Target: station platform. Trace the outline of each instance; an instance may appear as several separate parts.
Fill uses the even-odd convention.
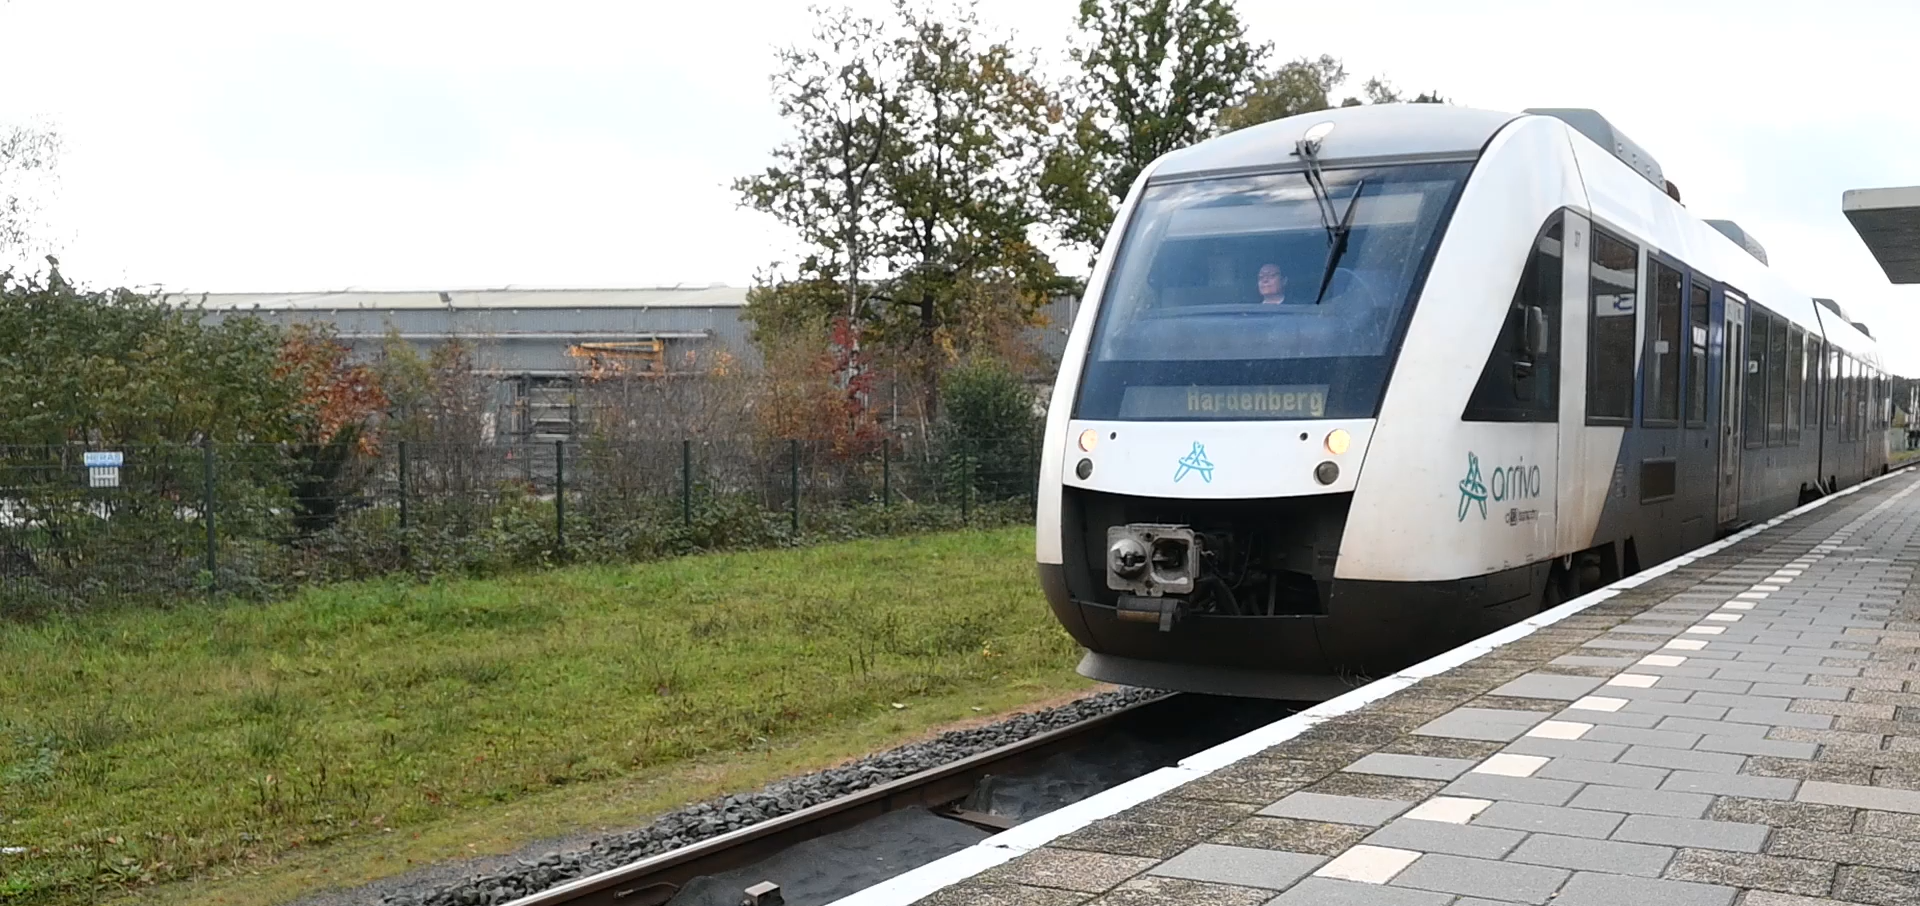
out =
[[[1854,487],[1105,793],[1025,824],[839,902],[839,906],[1144,906],[1155,903],[1191,906],[1819,906],[1920,904],[1920,590],[1911,585],[1920,551],[1920,476],[1909,469]]]

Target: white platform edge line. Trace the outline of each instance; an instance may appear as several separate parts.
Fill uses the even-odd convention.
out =
[[[1063,836],[1201,778],[1298,735],[1321,722],[1345,714],[1463,664],[1690,563],[1716,553],[1806,513],[1900,475],[1908,469],[1903,467],[1818,499],[1742,531],[1666,561],[1420,663],[1181,760],[1177,766],[1160,769],[985,839],[964,849],[833,902],[827,906],[904,906],[1033,850]]]

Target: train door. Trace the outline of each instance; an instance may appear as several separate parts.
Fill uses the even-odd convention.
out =
[[[1594,544],[1595,533],[1606,502],[1607,479],[1613,472],[1619,449],[1617,437],[1599,437],[1602,432],[1587,428],[1586,411],[1590,309],[1589,282],[1592,226],[1588,218],[1570,210],[1565,212],[1561,322],[1562,330],[1557,459],[1555,549],[1559,555],[1584,550]]]
[[[1741,458],[1745,443],[1742,406],[1747,368],[1746,306],[1744,300],[1732,292],[1725,292],[1724,297],[1723,328],[1724,345],[1721,360],[1721,379],[1719,383],[1720,446],[1719,469],[1718,521],[1723,527],[1735,521],[1739,514]]]

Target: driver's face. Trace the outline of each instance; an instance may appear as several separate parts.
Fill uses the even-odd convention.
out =
[[[1274,265],[1265,265],[1258,271],[1258,289],[1264,295],[1276,295],[1280,293],[1284,280],[1278,267]]]

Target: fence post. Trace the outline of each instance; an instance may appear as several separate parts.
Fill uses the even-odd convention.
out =
[[[217,551],[216,508],[216,467],[214,443],[209,436],[203,443],[203,515],[206,531],[205,565],[208,575],[210,593],[217,590]]]
[[[883,507],[890,507],[891,501],[891,436],[883,437],[882,447],[883,485]]]
[[[969,524],[970,518],[970,507],[974,481],[974,461],[970,451],[962,452],[962,467],[963,485],[961,497],[961,512],[963,526]]]
[[[683,439],[682,446],[682,478],[681,497],[683,516],[683,526],[690,528],[692,524],[691,488],[692,482],[691,474],[692,462],[690,439]]]
[[[555,440],[556,521],[556,557],[564,560],[566,552],[565,526],[566,487],[565,480],[565,440]]]
[[[401,535],[400,550],[403,562],[411,566],[409,530],[410,526],[410,483],[409,446],[407,441],[401,440],[397,444],[398,466],[399,523]]]
[[[800,531],[800,465],[799,461],[800,451],[799,441],[791,438],[789,442],[790,460],[790,485],[791,489],[790,512],[790,520],[792,532],[797,536]]]

